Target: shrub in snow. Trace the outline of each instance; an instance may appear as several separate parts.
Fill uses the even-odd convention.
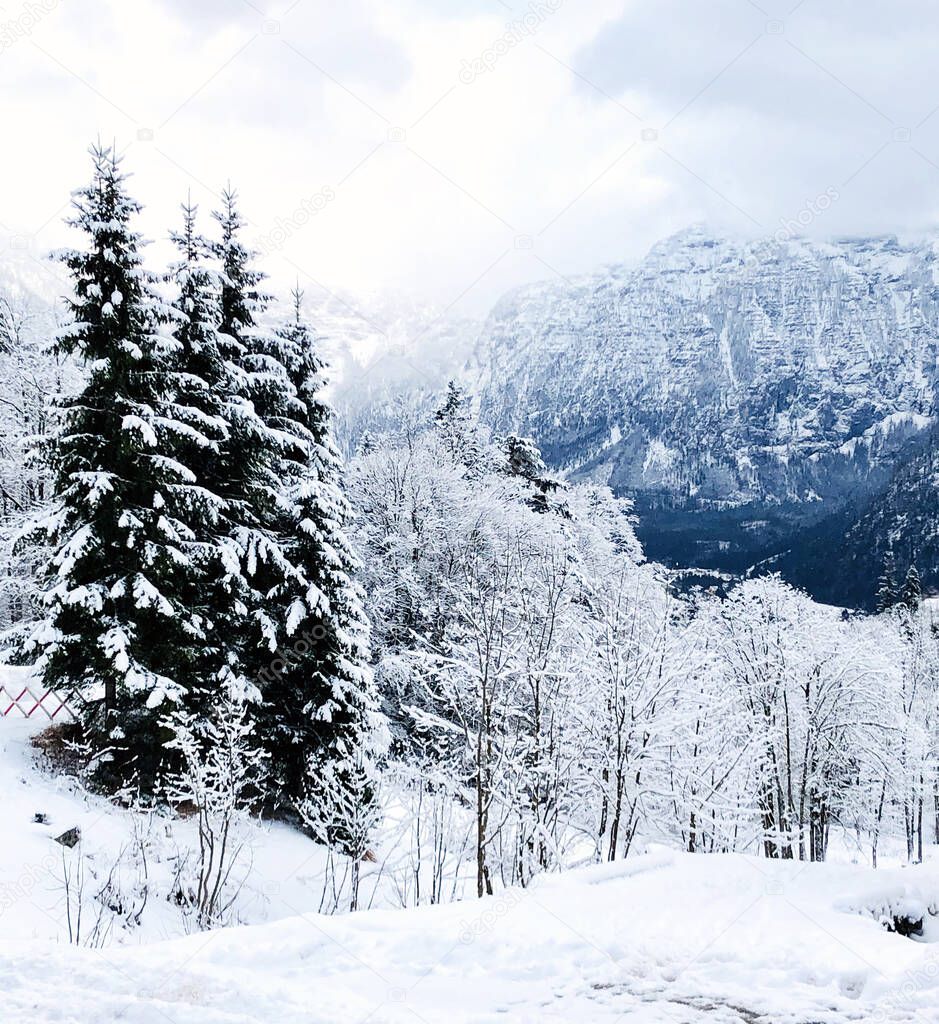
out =
[[[266,768],[266,755],[258,750],[252,735],[253,727],[244,698],[229,691],[218,700],[209,719],[202,719],[183,711],[177,711],[164,723],[173,736],[167,746],[180,755],[181,767],[166,778],[165,795],[171,805],[192,810],[198,826],[198,847],[194,864],[181,861],[174,897],[200,930],[226,923],[244,882],[245,859],[248,853],[242,819],[247,809],[257,800]]]
[[[120,931],[131,932],[139,927],[151,893],[151,883],[149,874],[152,816],[134,816],[131,837],[113,856],[105,856],[102,852],[84,853],[80,849],[68,850],[63,847],[57,877],[61,892],[67,938],[71,944],[99,948],[109,945]]]
[[[842,897],[836,904],[836,908],[843,911],[871,917],[879,922],[888,930],[908,937],[922,935],[927,917],[939,915],[939,879],[933,874],[922,880],[911,882],[897,876],[897,872],[888,872],[882,882],[872,884],[853,894]]]

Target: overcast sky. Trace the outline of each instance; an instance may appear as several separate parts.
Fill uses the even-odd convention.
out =
[[[281,286],[298,276],[334,289],[406,291],[456,310],[479,314],[508,286],[639,257],[655,240],[698,220],[737,234],[772,235],[796,219],[810,235],[931,231],[939,220],[939,5],[933,0],[642,0],[282,0],[9,0],[0,10],[0,80],[5,118],[0,213],[6,251],[37,256],[64,240],[61,222],[69,192],[88,177],[87,143],[115,139],[146,210],[143,228],[153,238],[163,237],[188,189],[206,214],[227,179],[239,188],[253,243],[265,249],[264,266]]]

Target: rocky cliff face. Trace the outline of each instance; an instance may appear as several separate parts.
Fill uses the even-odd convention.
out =
[[[800,240],[742,243],[711,237],[696,228],[658,244],[636,269],[612,267],[570,284],[537,284],[510,293],[493,309],[474,357],[483,417],[495,428],[532,434],[553,466],[608,481],[617,492],[634,496],[643,518],[642,535],[651,558],[739,570],[789,547],[797,533],[882,491],[933,418],[939,349],[939,244],[903,245],[893,238],[850,239],[825,244]]]
[[[890,564],[894,567],[895,584],[901,585],[910,565],[916,565],[929,590],[935,592],[939,584],[939,436],[935,427],[925,433],[898,459],[894,475],[882,489],[858,502],[848,501],[843,508],[797,536],[789,548],[767,561],[764,567],[778,571],[793,583],[811,591],[819,600],[874,609],[876,601],[876,583]]]

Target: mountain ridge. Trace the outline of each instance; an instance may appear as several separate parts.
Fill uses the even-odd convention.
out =
[[[860,508],[889,483],[910,442],[934,424],[939,340],[939,244],[934,240],[901,243],[894,235],[815,242],[805,239],[737,241],[713,236],[698,226],[659,242],[636,267],[608,267],[570,282],[541,282],[511,291],[496,304],[484,328],[469,371],[479,391],[481,416],[496,430],[532,434],[551,466],[575,477],[589,476],[636,500],[641,535],[649,556],[668,563],[738,571],[790,548],[799,533],[853,506]]]

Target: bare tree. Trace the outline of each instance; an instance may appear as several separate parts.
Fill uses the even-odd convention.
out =
[[[181,879],[177,900],[193,918],[198,929],[206,929],[226,922],[244,882],[244,862],[247,848],[240,818],[256,797],[265,768],[266,755],[257,748],[252,737],[253,727],[244,699],[230,691],[221,694],[210,720],[202,721],[179,709],[166,723],[173,735],[166,747],[178,753],[182,766],[167,777],[165,791],[170,804],[194,813],[197,827],[198,846],[194,877]]]

